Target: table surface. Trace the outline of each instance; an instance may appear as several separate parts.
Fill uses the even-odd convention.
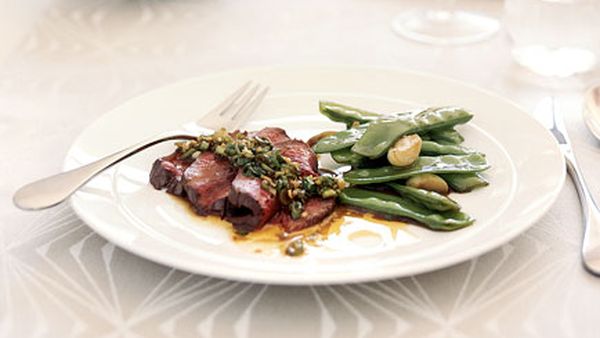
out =
[[[597,337],[600,312],[600,280],[582,271],[579,254],[582,224],[575,188],[568,179],[553,209],[528,231],[507,244],[480,257],[446,269],[411,277],[354,285],[307,287],[268,286],[234,282],[185,273],[132,255],[105,241],[83,223],[66,203],[44,212],[22,212],[13,207],[10,198],[15,189],[32,179],[57,172],[73,139],[90,123],[111,108],[140,93],[182,79],[233,68],[279,64],[349,64],[388,66],[432,72],[476,84],[516,101],[529,111],[545,95],[555,95],[567,116],[567,126],[592,193],[600,200],[600,176],[595,174],[600,160],[600,143],[586,130],[581,115],[581,91],[599,77],[598,73],[563,81],[537,78],[515,66],[510,57],[510,41],[504,32],[483,43],[451,48],[427,46],[400,39],[392,33],[388,24],[396,13],[424,4],[416,1],[312,0],[286,2],[273,0],[123,1],[48,0],[31,2],[8,0],[0,3],[0,149],[3,178],[0,182],[0,336],[5,337],[161,337],[231,337],[385,337],[389,336],[564,337]],[[500,17],[503,3],[495,1],[460,1],[464,8]]]

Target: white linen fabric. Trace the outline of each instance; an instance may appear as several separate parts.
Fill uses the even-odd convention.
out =
[[[555,95],[567,118],[576,153],[593,194],[600,200],[600,176],[596,175],[600,156],[600,144],[585,128],[581,115],[581,91],[598,73],[567,80],[538,79],[520,70],[511,62],[510,43],[503,31],[487,42],[451,48],[423,45],[400,39],[388,27],[395,13],[424,4],[416,1],[313,0],[290,2],[271,0],[243,1],[126,1],[74,0],[23,2],[7,0],[0,7],[0,109],[0,168],[3,175],[0,185],[0,337],[383,337],[394,336],[421,337],[597,337],[600,311],[600,279],[588,275],[580,266],[579,249],[582,229],[579,205],[572,182],[568,181],[551,211],[527,232],[502,247],[480,257],[443,270],[405,278],[354,285],[307,287],[290,287],[247,284],[194,275],[151,262],[121,250],[91,231],[66,204],[41,212],[22,212],[11,205],[11,195],[21,184],[60,171],[66,150],[82,129],[107,110],[142,92],[182,79],[232,68],[278,64],[350,64],[398,67],[436,73],[476,84],[512,99],[531,111],[542,96]],[[460,6],[500,17],[503,3],[495,1],[466,1]]]

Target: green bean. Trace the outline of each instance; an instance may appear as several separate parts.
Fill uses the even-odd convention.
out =
[[[366,126],[360,126],[358,127],[340,131],[333,135],[325,137],[320,140],[313,146],[313,150],[317,153],[327,153],[346,148],[350,147],[358,141],[362,137],[366,130]]]
[[[470,173],[466,174],[445,174],[441,175],[441,176],[455,192],[468,192],[473,190],[477,188],[483,187],[489,185],[489,182],[478,173]]]
[[[419,135],[423,141],[430,141],[432,140],[430,135],[426,133],[423,133],[419,134]]]
[[[387,183],[387,186],[399,193],[404,197],[424,206],[429,209],[439,211],[460,210],[460,205],[455,201],[448,197],[433,191],[430,191],[407,186],[399,183]]]
[[[428,133],[432,140],[442,144],[449,145],[456,145],[461,144],[464,140],[464,138],[459,132],[452,128],[446,128],[444,129],[440,129],[432,130]]]
[[[356,123],[362,124],[378,120],[392,120],[399,117],[406,118],[415,115],[418,111],[413,110],[397,112],[389,114],[383,114],[372,112],[357,108],[329,101],[320,101],[319,106],[320,112],[331,120],[337,122],[345,123],[349,127]]]
[[[352,148],[353,151],[361,155],[371,158],[376,158],[382,156],[397,139],[402,136],[408,134],[425,132],[434,129],[450,127],[459,124],[468,122],[473,116],[471,113],[459,108],[447,107],[441,108],[429,108],[415,115],[403,116],[398,116],[394,119],[386,120],[380,120],[369,123],[367,129]]]
[[[334,161],[341,164],[349,164],[354,167],[358,167],[362,165],[366,159],[366,158],[353,152],[352,152],[350,148],[344,148],[346,149],[337,150],[330,153]]]
[[[423,140],[420,154],[425,155],[465,155],[470,153],[474,153],[475,151],[461,146],[455,145],[447,145],[441,144],[433,141],[429,141]]]
[[[475,153],[475,151],[461,146],[453,145],[444,145],[431,141],[422,141],[422,145],[420,154],[423,155],[435,156],[440,155],[466,155],[471,153]],[[360,167],[365,165],[367,161],[367,158],[356,153],[352,152],[350,148],[346,148],[331,152],[331,155],[335,162],[342,164],[349,164],[355,167]]]
[[[401,197],[379,192],[354,188],[346,188],[340,195],[340,199],[341,203],[358,207],[382,213],[405,217],[412,219],[421,223],[434,230],[455,230],[470,225],[476,220],[465,213],[458,211],[433,211],[419,205],[407,199]]]
[[[320,101],[319,106],[320,112],[331,120],[337,122],[345,123],[349,127],[356,122],[361,124],[375,120],[382,116],[379,114],[360,109],[337,103],[325,101]]]
[[[382,183],[410,177],[417,174],[428,173],[440,174],[459,173],[466,173],[479,172],[488,169],[489,167],[484,156],[480,154],[475,153],[467,155],[448,155],[432,157],[423,156],[418,158],[413,165],[405,167],[383,166],[385,167],[358,169],[352,170],[344,174],[344,180],[349,183],[358,185],[365,184]]]

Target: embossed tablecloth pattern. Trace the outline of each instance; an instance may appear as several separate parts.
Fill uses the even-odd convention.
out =
[[[27,213],[15,209],[10,202],[12,192],[26,181],[58,171],[67,149],[77,134],[103,112],[142,92],[184,78],[236,67],[277,64],[363,64],[400,67],[434,72],[482,85],[532,109],[541,96],[554,93],[568,116],[568,125],[592,192],[600,199],[600,178],[597,174],[600,145],[586,130],[580,116],[580,90],[594,76],[570,81],[541,81],[522,72],[511,63],[508,40],[503,32],[488,42],[456,48],[439,48],[411,43],[394,37],[387,25],[394,14],[418,3],[403,1],[222,1],[212,0],[148,1],[50,0],[33,2],[6,0],[0,4],[0,146],[2,177],[0,181],[0,337],[155,337],[229,336],[250,337],[309,337],[466,336],[489,337],[599,337],[600,281],[586,274],[580,267],[578,251],[581,233],[581,217],[573,185],[568,181],[551,211],[530,230],[504,246],[485,255],[450,268],[412,277],[348,286],[290,287],[255,285],[192,275],[147,261],[115,247],[90,230],[66,204],[43,212]],[[494,1],[474,1],[463,5],[500,17],[502,3]]]

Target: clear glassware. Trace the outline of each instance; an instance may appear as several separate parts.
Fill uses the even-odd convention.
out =
[[[455,9],[455,1],[445,1],[445,4],[439,6],[439,8],[428,10],[411,10],[401,13],[392,20],[392,29],[399,35],[412,40],[424,43],[446,45],[466,44],[481,41],[489,38],[497,32],[499,28],[499,24],[498,20],[479,14]]]
[[[600,45],[600,0],[505,0],[505,24],[508,32],[513,42],[512,55],[517,63],[535,73],[543,76],[563,78],[593,70],[598,65]]]

